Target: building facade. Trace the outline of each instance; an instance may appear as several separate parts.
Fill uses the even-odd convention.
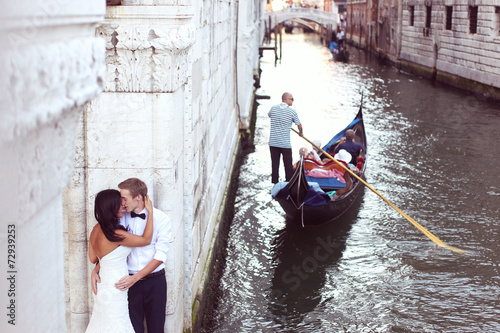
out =
[[[365,45],[366,41],[367,22],[366,18],[367,12],[367,1],[363,0],[357,0],[348,2],[348,9],[346,14],[345,12],[345,17],[347,21],[346,30],[346,39],[351,43],[358,45]]]
[[[61,0],[46,1],[30,0],[20,2],[2,1],[0,15],[0,127],[0,179],[3,193],[1,207],[4,213],[1,222],[0,241],[3,257],[0,264],[3,274],[0,285],[3,312],[0,327],[0,332],[66,332],[65,281],[65,260],[63,210],[63,191],[71,180],[78,122],[84,111],[85,105],[102,90],[105,77],[105,42],[95,36],[95,26],[105,18],[105,2],[100,0],[77,1]]]
[[[359,47],[365,48],[394,63],[403,69],[455,87],[475,93],[479,97],[495,100],[500,100],[500,32],[500,4],[492,0],[353,0],[348,2],[348,20],[347,39]]]
[[[400,57],[402,66],[420,74],[457,87],[475,92],[479,96],[500,101],[500,4],[494,0],[478,0],[474,1],[462,0],[445,0],[443,1],[404,1],[403,6],[401,47]]]

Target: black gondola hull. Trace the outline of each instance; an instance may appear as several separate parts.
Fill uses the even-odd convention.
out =
[[[334,54],[334,60],[338,62],[349,62],[349,57],[350,55],[348,50],[346,49],[344,49],[339,52],[340,53]]]
[[[358,181],[351,191],[339,200],[333,201],[326,205],[315,207],[303,206],[297,209],[293,203],[289,200],[285,200],[280,198],[275,198],[283,209],[286,215],[288,221],[305,226],[316,226],[332,222],[340,217],[349,210],[349,209],[357,199],[364,189],[364,185],[359,182]]]

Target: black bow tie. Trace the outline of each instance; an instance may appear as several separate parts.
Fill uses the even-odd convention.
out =
[[[131,217],[133,218],[138,217],[142,219],[145,219],[146,218],[146,214],[144,213],[142,213],[138,214],[133,211],[131,213]]]

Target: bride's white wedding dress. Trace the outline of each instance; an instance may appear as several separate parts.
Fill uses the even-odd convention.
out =
[[[128,302],[128,290],[121,291],[115,287],[115,283],[119,281],[122,277],[128,275],[127,261],[127,257],[131,250],[131,247],[119,246],[101,259],[100,260],[100,276],[101,282],[97,284],[97,295],[94,295],[94,305],[91,319],[86,331],[87,333],[96,332],[103,332],[108,333],[113,332],[128,333],[126,332],[135,333],[129,317]]]

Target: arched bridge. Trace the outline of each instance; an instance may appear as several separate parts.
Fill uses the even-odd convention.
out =
[[[320,27],[321,41],[329,45],[333,33],[337,28],[339,21],[338,10],[337,6],[333,6],[333,12],[325,12],[325,11],[312,8],[288,8],[278,11],[265,12],[263,18],[264,26],[261,30],[260,40],[266,45],[262,45],[258,48],[261,55],[264,50],[273,50],[275,54],[275,65],[278,59],[281,59],[281,29],[274,29],[280,24],[286,21],[294,20],[299,23],[307,26],[307,21],[318,23]],[[271,43],[271,32],[274,32],[275,41],[274,46],[265,46]],[[278,37],[279,34],[280,45],[279,56],[278,55],[277,41]]]
[[[325,12],[325,11],[312,8],[288,8],[278,11],[272,11],[264,13],[264,19],[266,23],[266,28],[272,30],[276,25],[285,21],[296,19],[303,19],[315,22],[322,26],[324,28],[331,27],[335,30],[338,22],[338,10],[335,5],[332,12]]]

